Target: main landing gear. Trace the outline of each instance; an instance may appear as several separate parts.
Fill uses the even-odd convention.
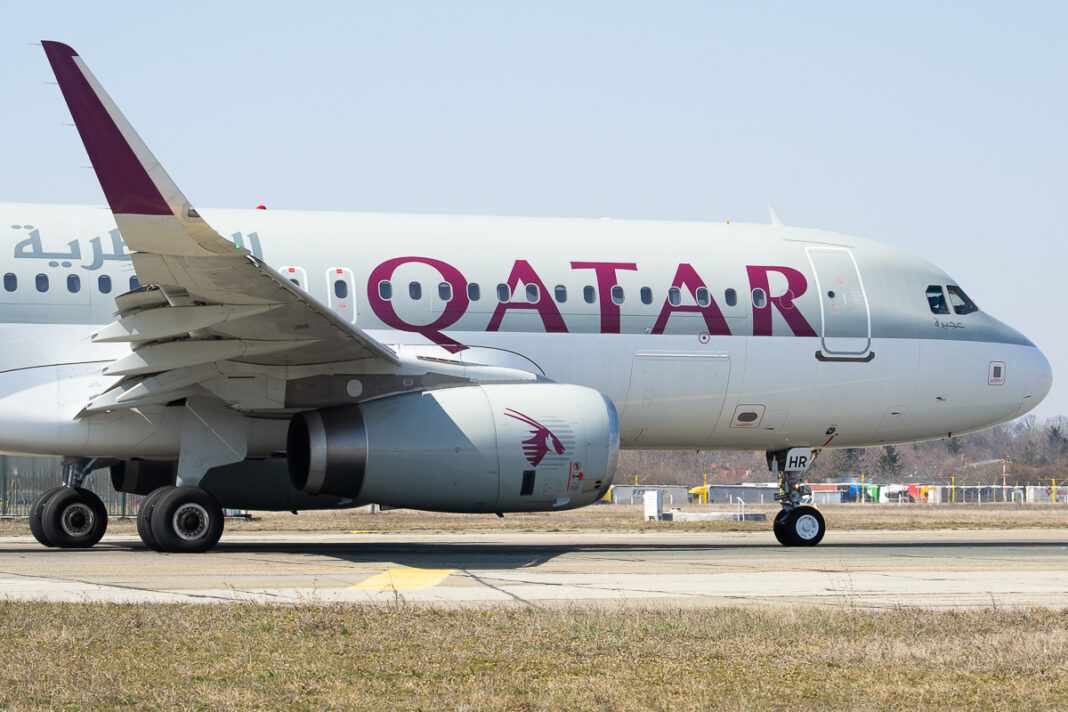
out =
[[[224,512],[212,495],[199,487],[169,485],[154,489],[142,502],[137,517],[137,531],[145,545],[159,552],[194,553],[207,551],[218,543],[224,528]],[[108,519],[105,505],[96,494],[81,486],[96,461],[68,463],[66,483],[42,494],[31,508],[30,529],[36,540],[47,547],[70,548],[89,548],[99,542],[107,529]]]
[[[107,527],[107,514],[105,506],[98,496],[91,491],[80,487],[63,486],[54,488],[41,496],[33,506],[30,517],[30,530],[37,541],[46,546],[65,548],[88,548],[96,544],[103,536]]]
[[[204,552],[214,547],[221,537],[224,526],[224,512],[211,494],[199,487],[183,486],[164,486],[153,491],[142,501],[137,517],[137,531],[145,545],[157,551],[179,553],[197,553]]]
[[[95,493],[81,486],[97,460],[82,462],[73,461],[65,463],[67,469],[65,485],[50,489],[40,496],[31,509],[30,518],[30,530],[37,541],[48,547],[73,548],[89,548],[99,542],[107,528],[108,520],[105,505]]]
[[[826,531],[825,521],[821,513],[813,507],[801,504],[802,498],[808,488],[803,484],[805,474],[813,459],[811,450],[807,448],[795,448],[788,450],[770,451],[766,454],[769,470],[778,476],[781,491],[776,498],[782,505],[773,522],[773,532],[779,543],[785,546],[814,546],[821,541]]]

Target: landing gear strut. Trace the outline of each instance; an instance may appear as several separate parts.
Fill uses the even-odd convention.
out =
[[[30,530],[36,540],[47,547],[74,548],[88,548],[98,543],[106,531],[108,520],[105,505],[95,493],[82,487],[85,479],[98,462],[97,460],[77,461],[73,460],[65,463],[67,469],[65,485],[46,491],[33,505],[30,515]]]
[[[780,493],[775,497],[782,504],[782,509],[776,514],[773,524],[773,532],[779,543],[785,546],[814,546],[821,541],[826,531],[825,521],[820,512],[813,507],[800,504],[808,489],[804,484],[804,477],[813,459],[812,452],[809,448],[794,448],[789,450],[770,451],[766,454],[769,470],[779,477]]]

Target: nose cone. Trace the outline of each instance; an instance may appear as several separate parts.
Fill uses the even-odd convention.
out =
[[[1027,366],[1028,371],[1027,388],[1022,402],[1023,412],[1029,411],[1038,405],[1050,391],[1052,384],[1052,371],[1049,361],[1036,346],[1030,350]]]

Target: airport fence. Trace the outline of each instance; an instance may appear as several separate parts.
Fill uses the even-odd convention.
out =
[[[26,517],[39,496],[50,488],[64,484],[62,460],[58,458],[0,455],[0,517]],[[103,501],[110,515],[124,517],[135,516],[142,497],[115,491],[111,483],[109,469],[105,468],[92,472],[83,485],[97,494]]]

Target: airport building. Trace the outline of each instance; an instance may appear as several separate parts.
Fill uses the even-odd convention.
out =
[[[687,487],[680,485],[615,485],[610,488],[610,501],[614,504],[641,505],[644,501],[644,494],[649,491],[661,491],[664,506],[682,506],[690,502]]]

